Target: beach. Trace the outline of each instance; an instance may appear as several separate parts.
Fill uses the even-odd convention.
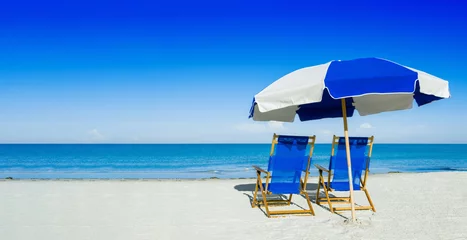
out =
[[[409,173],[377,174],[369,175],[368,188],[376,207],[377,213],[365,210],[357,212],[358,223],[350,223],[345,220],[351,213],[333,214],[324,206],[313,205],[316,215],[296,215],[274,218],[268,218],[259,208],[251,208],[250,201],[255,180],[249,179],[163,180],[94,180],[90,179],[76,180],[0,180],[0,239],[114,239],[308,239],[467,239],[467,206],[464,201],[467,197],[467,172],[438,172],[436,173]],[[307,190],[314,199],[317,179],[314,177],[309,180]],[[355,192],[356,204],[367,204],[363,193]],[[303,197],[295,196],[292,201],[297,205],[305,207],[306,203]]]

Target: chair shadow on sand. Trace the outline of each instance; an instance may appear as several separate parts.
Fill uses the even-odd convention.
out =
[[[249,198],[250,207],[253,201],[253,196],[255,189],[255,185],[257,184],[252,183],[250,184],[241,184],[234,186],[234,190],[235,189],[240,192],[244,192],[242,193]],[[318,186],[318,184],[314,183],[307,183],[307,185],[306,190],[309,195],[311,202],[320,207],[330,212],[330,208],[326,205],[320,205],[316,204],[316,193]],[[268,198],[280,200],[287,199],[287,196],[283,195],[271,194]],[[349,219],[348,218],[336,212],[335,213],[336,215],[340,216],[345,219]],[[304,208],[292,202],[291,204],[292,204],[302,209],[304,209]],[[258,208],[266,215],[267,215],[265,211],[261,208]],[[336,196],[330,193],[329,195],[330,197],[334,197]],[[262,199],[260,195],[258,199]],[[304,199],[305,197],[301,195]],[[320,195],[322,194],[321,192]]]

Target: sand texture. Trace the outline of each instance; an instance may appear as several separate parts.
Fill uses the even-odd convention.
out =
[[[354,224],[346,223],[345,219],[350,216],[350,211],[340,215],[331,213],[325,206],[321,207],[312,202],[317,216],[290,216],[268,219],[260,208],[251,208],[250,201],[254,187],[254,179],[226,180],[34,180],[0,180],[0,239],[10,240],[95,239],[126,239],[324,239],[467,239],[467,172],[442,172],[440,173],[409,173],[369,175],[368,188],[376,207],[376,213],[366,210],[356,212],[360,223]],[[308,192],[314,199],[317,179],[311,178],[308,185]],[[356,204],[366,204],[366,198],[362,192],[356,192]],[[294,196],[293,203],[306,208],[306,202],[302,196]]]

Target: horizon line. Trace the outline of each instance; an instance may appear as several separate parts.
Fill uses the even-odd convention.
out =
[[[0,142],[0,145],[133,145],[174,145],[178,144],[183,145],[212,145],[217,144],[221,145],[250,144],[266,144],[270,145],[270,142],[209,142],[166,142],[168,143],[160,142],[149,142],[145,143],[143,142],[139,143],[131,142],[76,142],[78,143],[68,142],[61,143],[53,142],[14,142],[10,143]],[[418,143],[414,142],[382,142],[378,143],[376,142],[373,144],[408,144],[406,145],[413,144],[429,144],[460,145],[467,144],[467,142],[422,142]],[[314,144],[331,144],[331,142],[318,142]]]

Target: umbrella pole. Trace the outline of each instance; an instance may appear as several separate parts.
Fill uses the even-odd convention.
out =
[[[350,148],[348,130],[347,119],[346,104],[346,100],[343,98],[342,100],[341,98],[344,129],[344,133],[346,149],[346,155],[348,168],[349,186],[350,194],[351,212],[352,220],[354,223],[356,219],[355,214],[355,210],[353,192],[353,182],[351,165],[351,161]]]

